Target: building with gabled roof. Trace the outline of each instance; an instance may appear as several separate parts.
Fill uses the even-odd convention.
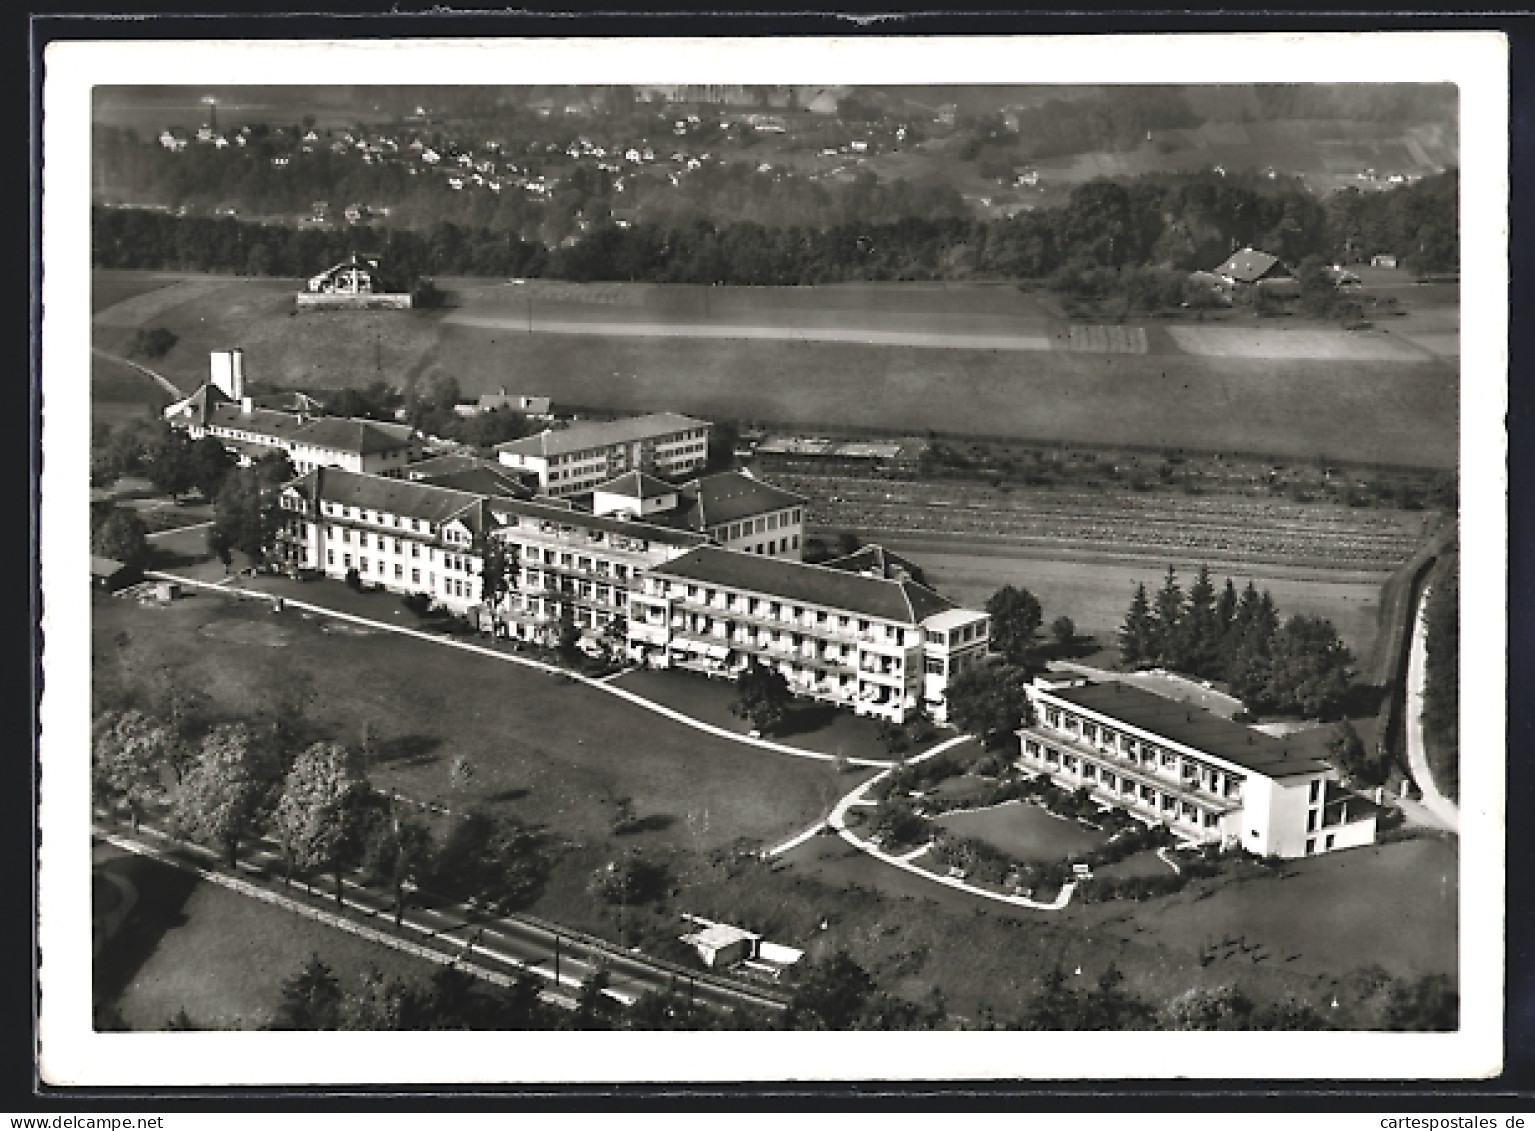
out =
[[[915,563],[877,544],[869,544],[850,554],[820,563],[829,568],[895,580],[909,579],[925,585],[923,571]]]
[[[632,597],[629,634],[632,653],[647,662],[733,676],[754,661],[780,670],[794,693],[851,708],[857,713],[902,722],[921,709],[941,720],[948,714],[945,693],[952,678],[967,667],[983,661],[988,647],[989,617],[983,612],[964,610],[916,581],[888,579],[705,545],[650,570]]]
[[[1291,275],[1276,256],[1248,247],[1234,253],[1211,272],[1230,287],[1250,286],[1266,280],[1288,279]]]
[[[707,463],[709,422],[671,413],[660,413],[605,422],[582,422],[496,445],[497,457],[505,465],[538,475],[540,493],[563,496],[583,493],[630,470],[676,478],[701,469]]]
[[[1298,857],[1374,843],[1379,807],[1341,787],[1328,763],[1293,752],[1289,743],[1185,703],[1122,682],[1038,679],[1027,689],[1035,719],[1018,730],[1022,768],[1047,775],[1067,789],[1086,788],[1096,799],[1126,810],[1148,824],[1162,824],[1187,841],[1241,848],[1261,856]]]

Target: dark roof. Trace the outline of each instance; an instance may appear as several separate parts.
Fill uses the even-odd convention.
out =
[[[909,560],[876,544],[871,544],[863,547],[851,554],[820,563],[827,567],[857,573],[874,572],[883,577],[894,579],[903,571],[914,579],[921,580],[923,576],[921,568]]]
[[[466,492],[500,498],[511,498],[524,499],[532,497],[534,491],[515,476],[493,467],[474,467],[456,471],[450,471],[413,477],[417,481]]]
[[[310,421],[292,434],[293,442],[364,455],[395,451],[410,446],[409,434],[402,434],[402,426],[351,418],[323,417]]]
[[[713,546],[702,546],[674,560],[651,569],[652,575],[731,587],[755,593],[915,625],[931,615],[954,608],[954,604],[918,583],[889,581],[799,562],[740,552]]]
[[[382,511],[439,524],[461,515],[472,529],[480,530],[482,495],[429,484],[332,468],[320,468],[297,479],[290,486],[308,495],[317,493],[321,501]]]
[[[493,515],[503,524],[510,515],[546,520],[564,525],[614,534],[623,534],[635,539],[679,547],[698,547],[707,543],[705,538],[692,532],[642,521],[594,515],[589,511],[572,507],[566,501],[494,499],[490,503]]]
[[[681,431],[709,427],[708,421],[670,413],[659,413],[604,422],[586,422],[559,429],[547,429],[535,435],[506,442],[496,446],[497,451],[508,451],[527,456],[547,456],[570,453],[662,436]]]
[[[131,568],[124,562],[107,557],[92,555],[90,559],[91,572],[93,577],[101,579],[109,579]]]
[[[645,472],[635,470],[627,472],[596,486],[593,490],[638,499],[655,498],[679,492],[677,487]]]
[[[205,419],[209,425],[258,433],[296,444],[303,444],[356,454],[371,454],[398,450],[410,445],[409,426],[353,418],[333,417],[311,418],[298,414],[253,407],[248,413],[237,404],[226,403],[215,406]]]
[[[682,485],[683,494],[692,501],[688,516],[689,525],[696,529],[704,529],[804,504],[807,498],[738,472],[730,471],[694,479]]]
[[[1216,269],[1215,274],[1229,277],[1239,282],[1252,283],[1272,273],[1284,274],[1284,270],[1277,257],[1249,247],[1235,253]],[[1278,272],[1273,271],[1278,266]]]
[[[404,474],[411,479],[428,479],[434,476],[455,473],[487,466],[498,469],[505,467],[496,461],[488,460],[468,452],[448,452],[410,463],[404,469]]]
[[[1122,682],[1050,688],[1049,693],[1060,699],[1274,778],[1322,773],[1329,769],[1327,763],[1291,752],[1289,743],[1189,704],[1155,694]]]

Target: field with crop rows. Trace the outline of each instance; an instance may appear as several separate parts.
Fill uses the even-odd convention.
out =
[[[884,533],[1000,542],[1032,548],[1099,551],[1112,554],[1245,563],[1268,562],[1312,567],[1387,572],[1406,560],[1438,519],[1435,513],[1356,508],[1324,503],[1303,504],[1261,497],[1015,488],[1004,491],[951,481],[917,482],[774,474],[772,481],[809,497],[811,523],[824,528],[856,530],[873,539]]]

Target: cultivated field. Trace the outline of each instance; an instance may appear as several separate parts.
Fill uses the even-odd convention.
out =
[[[1064,487],[988,489],[972,482],[883,480],[770,473],[768,479],[810,497],[810,522],[824,529],[855,529],[872,538],[951,539],[1002,543],[1031,553],[1080,552],[1201,560],[1213,563],[1266,563],[1386,573],[1403,563],[1438,523],[1437,513],[1349,507],[1325,501],[1301,504],[1268,495],[1187,495],[1171,490],[1143,492],[1121,489],[1087,491]]]
[[[1145,445],[1449,467],[1457,461],[1458,375],[1454,363],[1430,357],[1421,362],[1196,356],[1181,352],[1163,326],[1146,326],[1147,353],[1072,348],[1072,330],[1035,297],[1006,286],[908,287],[896,284],[815,288],[629,288],[600,283],[594,302],[567,283],[546,300],[524,287],[477,282],[456,315],[496,319],[496,326],[455,325],[455,311],[292,313],[296,281],[224,279],[159,290],[104,310],[95,325],[95,345],[120,353],[138,325],[164,325],[182,338],[161,368],[173,382],[192,388],[206,376],[209,350],[240,345],[251,379],[327,389],[384,379],[407,388],[434,374],[453,375],[468,394],[499,388],[550,395],[563,404],[622,411],[674,410],[720,419],[996,435],[1045,440]],[[895,321],[903,333],[999,334],[1016,338],[1049,337],[1054,348],[1037,350],[920,347],[809,340],[621,336],[527,332],[529,305],[535,321],[639,322],[885,330]],[[1412,332],[1411,313],[1392,321],[1392,334]]]

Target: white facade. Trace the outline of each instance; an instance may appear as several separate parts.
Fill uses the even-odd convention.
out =
[[[1164,699],[1157,711],[1182,715],[1185,721],[1218,731],[1220,752],[1172,737],[1124,717],[1145,714],[1144,705],[1158,696],[1123,684],[1095,685],[1082,680],[1054,683],[1040,678],[1027,690],[1036,715],[1034,724],[1019,729],[1021,767],[1046,774],[1065,789],[1087,788],[1096,798],[1126,810],[1149,823],[1162,823],[1187,840],[1242,848],[1260,856],[1298,857],[1374,843],[1377,807],[1337,786],[1334,772],[1327,764],[1299,757],[1290,762],[1280,742],[1232,723]]]
[[[666,413],[599,424],[580,424],[564,430],[551,430],[498,446],[497,453],[502,464],[538,475],[540,493],[558,497],[585,492],[626,472],[636,470],[671,478],[681,477],[703,468],[707,464],[709,423]]]

